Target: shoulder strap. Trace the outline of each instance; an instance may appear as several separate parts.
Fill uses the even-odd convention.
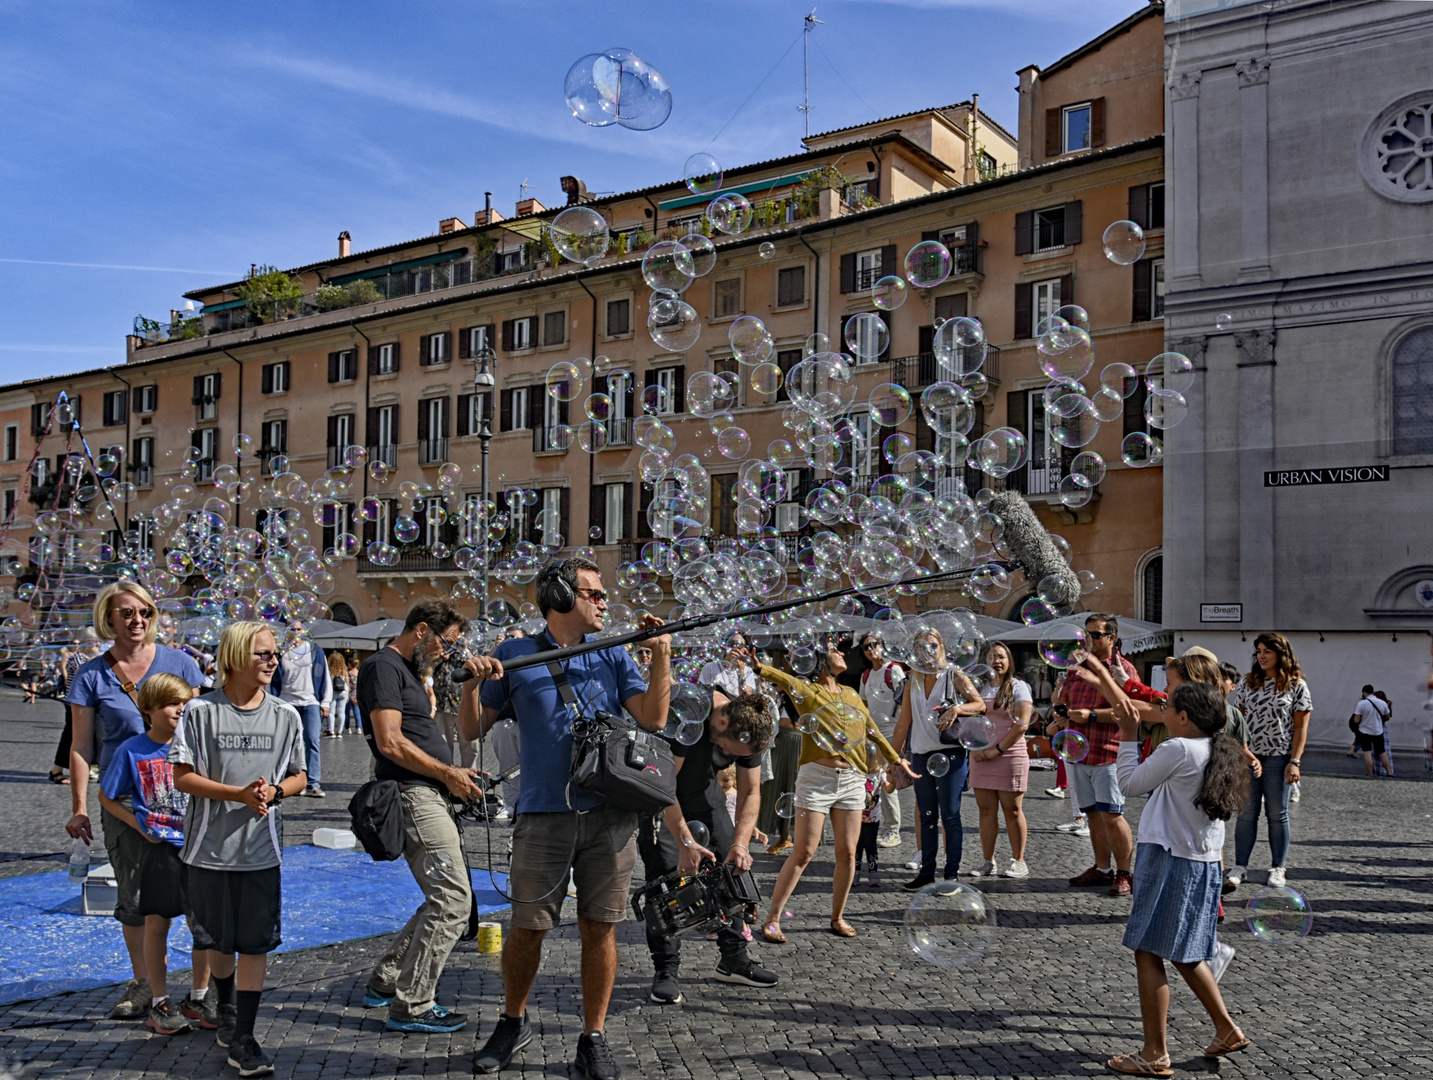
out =
[[[554,682],[556,688],[564,704],[574,716],[580,715],[580,706],[563,667],[559,662],[554,660],[548,662],[546,666]],[[544,631],[544,635],[555,651],[558,647],[548,631]]]
[[[109,668],[114,675],[124,693],[131,699],[138,711],[139,705],[136,692],[136,684],[122,678],[118,668],[118,662],[114,657],[111,651],[106,651],[103,655]]]

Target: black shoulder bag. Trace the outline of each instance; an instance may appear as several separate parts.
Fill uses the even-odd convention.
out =
[[[571,768],[571,783],[583,791],[601,797],[612,806],[651,816],[676,802],[676,768],[670,748],[662,737],[598,709],[590,719],[582,715],[574,692],[561,664],[553,660],[547,666],[560,696],[573,718],[573,750]]]

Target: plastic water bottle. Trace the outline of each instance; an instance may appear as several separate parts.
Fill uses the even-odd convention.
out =
[[[82,885],[88,875],[90,863],[90,851],[88,843],[83,838],[75,838],[69,858],[69,880],[75,884]]]

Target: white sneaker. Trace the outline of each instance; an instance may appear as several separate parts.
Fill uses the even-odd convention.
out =
[[[992,860],[986,860],[977,868],[969,873],[974,877],[989,877],[998,876],[998,867],[996,862]]]
[[[905,868],[912,871],[919,871],[921,868],[921,859],[917,857],[905,864]]]
[[[1028,877],[1030,872],[1025,860],[1013,860],[1009,866],[1004,872],[1004,876],[1010,878],[1021,878]]]
[[[1290,800],[1293,803],[1298,803],[1300,800],[1300,786],[1301,782],[1296,782],[1291,785]]]
[[[885,848],[890,848],[900,846],[901,842],[900,836],[898,832],[889,832],[880,834],[877,840],[878,846]]]
[[[1209,965],[1216,983],[1218,983],[1228,968],[1236,953],[1236,949],[1222,942],[1216,942],[1216,955]]]
[[[1046,789],[1046,794],[1052,798],[1061,799],[1068,798],[1065,789],[1055,788]]]
[[[1075,836],[1088,838],[1091,834],[1089,825],[1087,820],[1082,819],[1073,832]]]
[[[1284,868],[1280,867],[1275,867],[1268,870],[1267,885],[1273,887],[1282,887],[1286,885],[1286,873]]]
[[[1057,831],[1069,833],[1076,833],[1082,826],[1087,827],[1087,819],[1082,817],[1066,822],[1062,823],[1056,826]]]
[[[1242,884],[1247,877],[1248,871],[1246,867],[1236,866],[1226,875],[1226,883],[1233,887],[1237,887]]]

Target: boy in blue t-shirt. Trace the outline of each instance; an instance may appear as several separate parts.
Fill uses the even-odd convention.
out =
[[[193,1030],[188,1020],[198,1020],[203,1028],[217,1028],[217,1007],[208,991],[209,965],[207,951],[194,950],[191,994],[177,1007],[167,996],[167,940],[172,918],[188,912],[184,867],[180,858],[188,796],[173,787],[173,766],[168,762],[169,745],[184,707],[193,694],[189,684],[174,674],[156,673],[139,688],[137,705],[145,720],[146,732],[129,738],[118,747],[101,783],[100,802],[107,811],[134,829],[150,843],[141,858],[138,913],[145,917],[144,958],[153,995],[145,1026],[158,1034],[171,1035]]]

